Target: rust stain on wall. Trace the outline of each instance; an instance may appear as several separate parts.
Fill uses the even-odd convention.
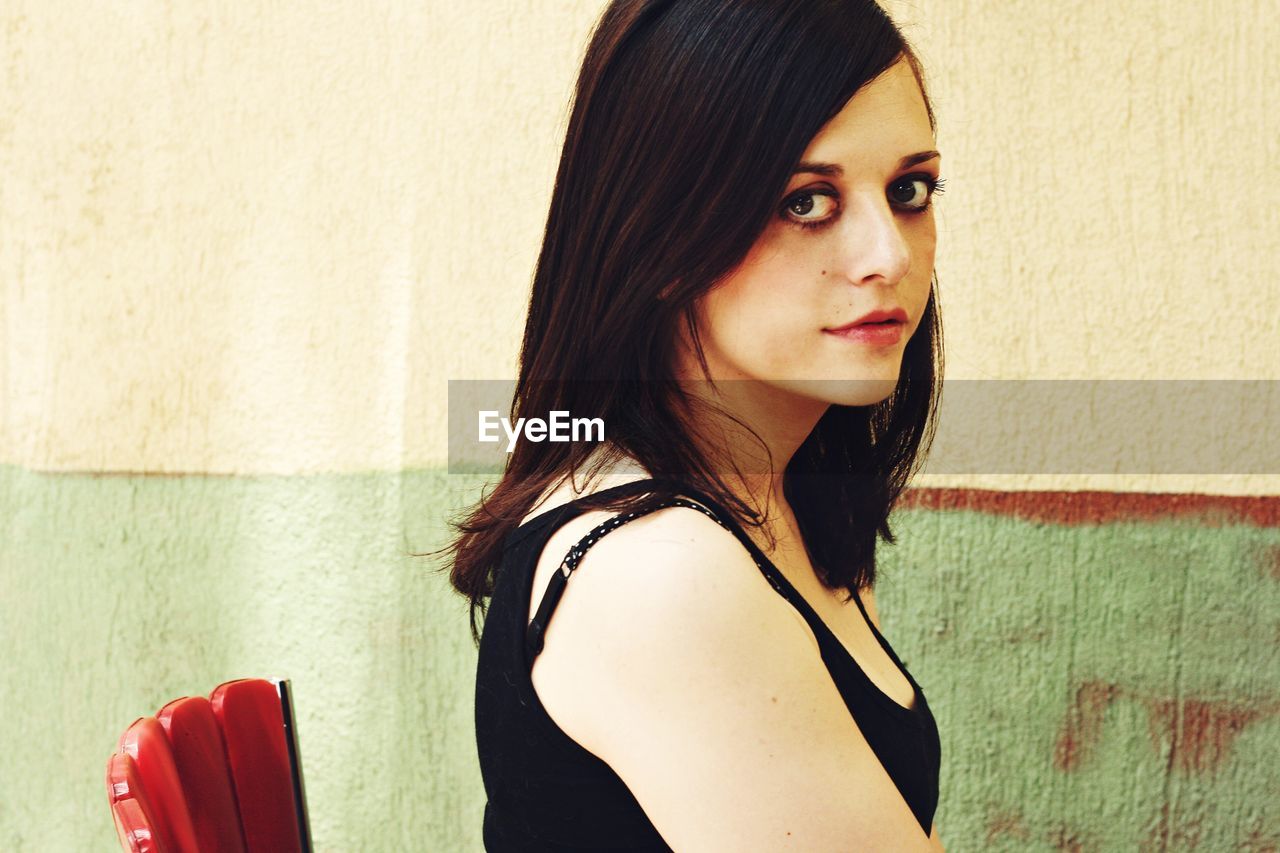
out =
[[[1129,521],[1155,521],[1173,518],[1192,519],[1209,528],[1245,523],[1261,527],[1280,527],[1280,496],[1237,496],[1159,493],[1131,493],[1107,491],[1002,491],[956,488],[915,488],[904,491],[900,504],[904,508],[939,510],[968,510],[1038,522],[1068,525],[1104,524]]]
[[[1064,824],[1058,824],[1051,828],[1046,839],[1052,849],[1069,853],[1090,853],[1101,849],[1097,839],[1082,829]]]
[[[1199,848],[1203,832],[1203,815],[1197,813],[1181,819],[1171,813],[1170,806],[1167,802],[1162,805],[1158,818],[1152,831],[1152,837],[1143,842],[1140,849],[1144,853],[1154,853],[1172,850],[1195,850]]]
[[[1149,732],[1154,749],[1160,750],[1165,742],[1170,744],[1172,766],[1186,773],[1204,773],[1216,770],[1230,751],[1235,739],[1248,724],[1277,713],[1278,705],[1247,706],[1221,701],[1211,701],[1193,698],[1156,700],[1147,698],[1142,700],[1147,707]]]
[[[989,809],[986,824],[985,844],[989,846],[994,841],[1001,837],[1008,836],[1024,841],[1029,839],[1031,834],[1025,823],[1024,816],[1018,811],[998,808],[994,811]]]
[[[1258,559],[1261,574],[1263,578],[1280,581],[1280,546],[1267,546],[1259,550]]]
[[[1237,849],[1239,853],[1280,853],[1280,835],[1265,832],[1260,820],[1256,820],[1247,834],[1239,840]]]
[[[1170,767],[1189,774],[1212,773],[1226,760],[1238,735],[1250,724],[1280,713],[1280,701],[1247,705],[1228,700],[1185,697],[1180,699],[1146,694],[1112,682],[1089,680],[1079,685],[1055,743],[1054,767],[1065,772],[1074,771],[1089,759],[1100,740],[1107,707],[1122,697],[1142,705],[1146,712],[1150,740],[1157,755],[1168,745]]]
[[[1097,681],[1087,681],[1079,686],[1055,745],[1054,766],[1063,771],[1072,771],[1089,758],[1100,739],[1105,712],[1120,690],[1119,685]]]

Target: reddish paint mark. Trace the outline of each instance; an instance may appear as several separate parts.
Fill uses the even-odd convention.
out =
[[[1280,701],[1247,706],[1223,700],[1192,698],[1173,699],[1162,696],[1154,696],[1113,683],[1091,680],[1080,683],[1055,743],[1054,766],[1065,772],[1076,770],[1091,757],[1101,738],[1106,709],[1121,697],[1140,703],[1146,710],[1149,736],[1158,755],[1168,743],[1170,767],[1191,775],[1216,771],[1229,754],[1236,738],[1249,724],[1280,713]]]
[[[1046,839],[1053,849],[1070,853],[1083,853],[1087,850],[1091,851],[1098,849],[1098,845],[1088,835],[1079,829],[1063,825],[1058,825],[1051,830]]]
[[[1100,739],[1105,711],[1120,691],[1119,685],[1097,681],[1088,681],[1081,684],[1077,689],[1075,698],[1069,709],[1067,718],[1055,745],[1054,763],[1056,768],[1068,772],[1075,769],[1092,754],[1094,748]]]
[[[1033,521],[1072,526],[1102,524],[1129,521],[1155,521],[1176,518],[1194,519],[1208,527],[1245,523],[1267,528],[1280,527],[1280,496],[1234,496],[1164,493],[1132,493],[1105,491],[1004,491],[954,488],[915,488],[904,491],[899,505],[906,508],[938,510],[969,510]]]
[[[1254,824],[1248,835],[1239,840],[1236,850],[1240,853],[1280,853],[1280,836],[1273,834],[1264,835],[1261,825]]]
[[[1030,833],[1026,826],[1022,813],[1015,811],[997,811],[993,813],[989,811],[987,821],[987,828],[985,844],[989,846],[995,839],[1005,836],[1010,836],[1023,841],[1030,839]]]
[[[1171,765],[1187,773],[1202,773],[1216,770],[1228,754],[1235,739],[1247,725],[1280,710],[1276,705],[1248,707],[1224,702],[1185,698],[1180,701],[1147,699],[1143,700],[1148,712],[1148,727],[1153,745],[1159,751],[1165,742],[1171,743]]]
[[[1259,561],[1263,577],[1280,581],[1280,546],[1273,545],[1263,548],[1259,553]]]
[[[1159,818],[1150,838],[1144,841],[1140,848],[1144,853],[1148,851],[1187,850],[1194,850],[1198,848],[1203,832],[1202,815],[1195,815],[1185,821],[1179,821],[1170,814],[1170,807],[1167,802],[1162,805]]]

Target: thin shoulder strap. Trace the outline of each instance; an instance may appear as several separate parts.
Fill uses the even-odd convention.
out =
[[[712,510],[713,516],[718,523],[738,538],[766,579],[778,594],[782,596],[798,606],[804,606],[803,599],[790,583],[743,529],[737,518],[707,493],[688,485],[681,486],[682,493],[693,498]]]
[[[570,550],[549,582],[536,614],[528,626],[526,632],[526,664],[531,667],[535,657],[543,648],[546,626],[563,593],[569,577],[590,547],[604,535],[622,525],[649,512],[672,506],[680,506],[698,510],[727,528],[726,524],[712,511],[698,503],[683,497],[671,497],[660,502],[647,510],[635,510],[614,516],[599,524],[577,542]]]

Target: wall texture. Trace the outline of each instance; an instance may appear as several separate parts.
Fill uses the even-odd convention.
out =
[[[119,732],[166,701],[244,674],[292,677],[318,850],[478,850],[482,795],[471,722],[474,658],[463,602],[427,562],[407,555],[443,544],[445,517],[474,499],[484,481],[445,470],[445,404],[448,379],[511,377],[572,79],[601,0],[325,4],[12,1],[0,13],[0,698],[8,723],[0,737],[0,849],[20,851],[113,849],[102,774]],[[1254,474],[986,474],[925,475],[902,509],[878,594],[885,631],[929,696],[945,744],[939,825],[948,850],[1278,850],[1280,837],[1280,477]],[[1280,379],[1280,294],[1270,269],[1280,258],[1277,24],[1272,3],[1127,2],[890,2],[925,59],[937,111],[947,193],[938,203],[940,280],[950,379]],[[1274,430],[1267,420],[1227,423],[1243,435]]]

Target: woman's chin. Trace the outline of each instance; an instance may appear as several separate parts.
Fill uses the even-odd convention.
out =
[[[876,405],[888,398],[894,391],[898,383],[897,374],[891,376],[851,379],[805,380],[803,386],[805,396],[831,404],[854,407]]]

